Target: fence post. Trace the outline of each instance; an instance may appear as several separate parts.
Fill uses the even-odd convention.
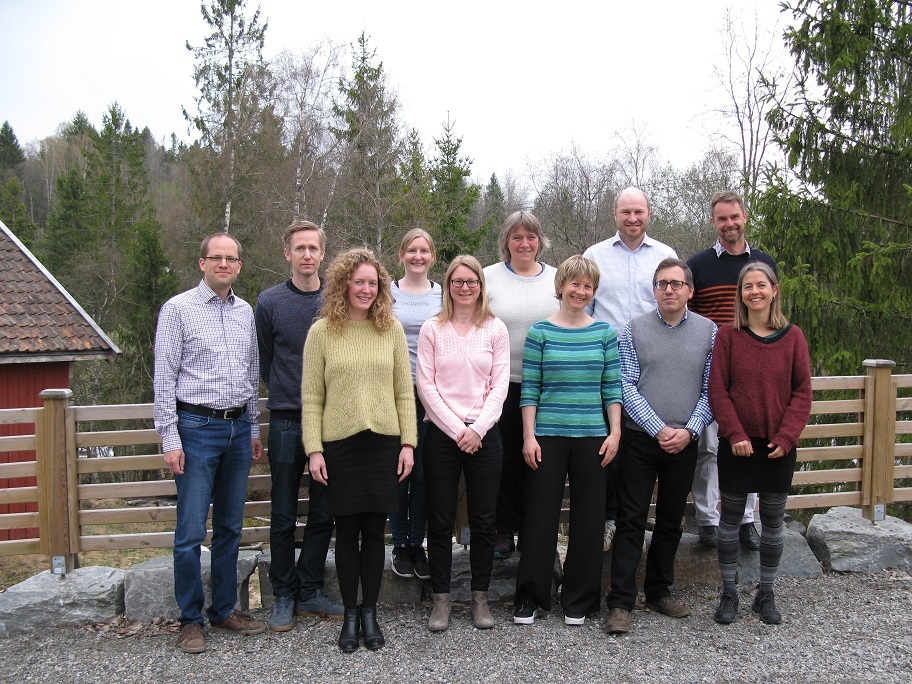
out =
[[[36,425],[36,446],[38,498],[40,537],[40,552],[49,556],[52,574],[64,575],[74,569],[75,553],[70,544],[70,507],[68,455],[74,451],[67,445],[67,408],[73,393],[68,389],[47,389],[38,394],[44,401],[44,408]]]
[[[896,364],[893,360],[868,359],[862,362],[867,369],[865,388],[865,414],[862,471],[862,514],[867,519],[875,522],[885,520],[886,505],[893,502],[894,486],[894,461],[896,434],[896,416],[897,384],[891,373]]]

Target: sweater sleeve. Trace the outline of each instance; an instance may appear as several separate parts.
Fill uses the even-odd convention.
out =
[[[495,423],[499,420],[508,389],[510,374],[510,343],[508,330],[503,322],[497,317],[487,322],[491,329],[492,355],[493,356],[489,389],[486,395],[482,409],[472,426],[473,430],[483,438]]]
[[[601,398],[603,406],[607,408],[611,403],[622,403],[619,349],[616,332],[613,327],[609,325],[605,348],[605,363],[602,375],[601,388]]]
[[[709,381],[709,402],[713,415],[719,426],[719,433],[732,443],[748,440],[748,436],[739,419],[730,395],[731,379],[731,340],[735,331],[729,324],[718,329],[712,353],[712,360]]]
[[[394,333],[396,337],[395,348],[394,379],[397,415],[400,429],[401,444],[416,446],[418,437],[416,412],[408,346],[403,327],[397,321]]]
[[[442,333],[435,317],[428,320],[423,324],[419,333],[416,367],[417,387],[420,398],[428,416],[434,424],[455,441],[465,427],[465,423],[449,408],[437,389],[436,354],[437,337]]]
[[[306,455],[323,451],[322,434],[323,417],[325,401],[325,339],[326,333],[325,318],[312,327],[305,342],[303,357],[303,366],[301,392],[302,396],[302,439]]]
[[[771,439],[772,443],[780,446],[788,452],[798,444],[800,434],[809,421],[812,397],[811,375],[809,359],[809,352],[805,337],[798,327],[793,325],[791,333],[795,338],[792,348],[791,389],[789,400],[778,429]]]

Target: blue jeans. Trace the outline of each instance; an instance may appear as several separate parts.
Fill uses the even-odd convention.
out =
[[[275,419],[270,421],[268,452],[272,482],[270,538],[271,562],[269,575],[275,596],[296,596],[304,601],[324,586],[324,573],[326,557],[333,531],[334,521],[329,508],[325,486],[311,479],[309,486],[309,507],[301,551],[296,564],[294,559],[295,533],[300,483],[308,461],[302,445],[301,421]]]
[[[424,421],[425,409],[416,393],[416,403],[418,438],[414,451],[414,464],[411,473],[399,486],[399,510],[389,514],[393,546],[420,546],[424,540],[427,517],[427,510],[423,463],[423,454],[424,440],[428,424]]]
[[[181,612],[180,621],[182,625],[192,622],[203,624],[204,593],[200,565],[201,546],[206,536],[206,522],[211,501],[212,507],[211,580],[211,604],[207,612],[211,624],[221,622],[233,612],[237,599],[237,562],[249,473],[252,461],[251,426],[247,414],[232,420],[205,417],[178,411],[178,430],[185,456],[184,474],[175,476],[178,496],[173,556],[176,600]]]

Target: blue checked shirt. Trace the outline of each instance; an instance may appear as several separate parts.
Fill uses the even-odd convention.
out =
[[[182,448],[177,428],[177,400],[221,410],[247,405],[252,438],[259,438],[258,381],[259,359],[253,311],[250,305],[230,292],[225,301],[202,280],[197,287],[174,297],[164,304],[160,312],[155,343],[154,394],[154,416],[155,426],[162,439],[163,452]]]
[[[621,384],[624,410],[632,420],[654,438],[666,425],[637,389],[640,377],[640,366],[633,340],[631,338],[631,323],[627,322],[619,342],[619,352],[621,364]],[[704,369],[700,395],[693,412],[684,428],[699,434],[714,420],[708,401],[708,383],[712,357],[711,352],[707,357]],[[669,325],[656,308],[655,312],[667,327],[674,328],[685,324],[689,311],[685,309],[684,318],[675,326]],[[714,325],[711,340],[714,345],[717,329]]]

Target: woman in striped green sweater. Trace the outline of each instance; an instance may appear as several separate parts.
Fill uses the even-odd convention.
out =
[[[521,407],[524,433],[523,456],[531,472],[527,478],[523,547],[517,579],[514,618],[515,624],[532,624],[540,608],[550,610],[553,565],[561,504],[568,474],[571,488],[570,536],[561,595],[566,625],[582,625],[586,615],[599,610],[602,561],[602,536],[605,502],[605,468],[617,454],[620,438],[621,402],[620,367],[616,333],[610,324],[594,320],[585,312],[598,287],[600,273],[594,261],[575,255],[562,263],[555,277],[555,291],[561,307],[556,314],[531,326],[524,349]]]

